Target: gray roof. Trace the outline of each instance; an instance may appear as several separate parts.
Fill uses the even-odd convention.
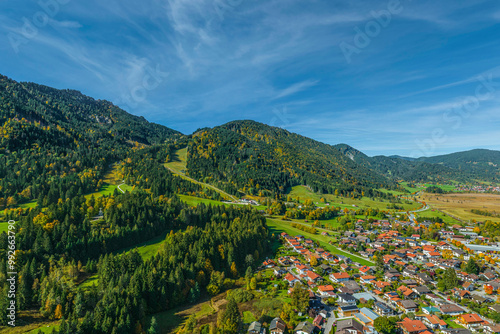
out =
[[[350,319],[340,320],[337,323],[337,332],[346,329],[353,329],[363,332],[363,325],[351,318]]]
[[[256,321],[255,321],[251,323],[249,327],[248,331],[255,331],[260,332],[262,327],[261,323]]]
[[[417,306],[418,305],[414,302],[410,300],[403,300],[402,302],[401,300],[401,305],[405,308],[407,309],[412,308],[416,308]]]
[[[305,332],[312,333],[315,327],[312,323],[305,321],[300,323],[299,323],[295,329],[295,331],[303,331]]]
[[[364,307],[360,309],[360,313],[361,313],[368,318],[372,320],[374,320],[378,318],[379,316],[370,309],[365,307]]]
[[[271,330],[276,329],[285,329],[286,325],[283,320],[278,317],[276,318],[275,318],[271,321],[269,329]]]

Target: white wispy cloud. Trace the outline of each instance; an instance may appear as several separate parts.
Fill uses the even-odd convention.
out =
[[[278,92],[278,94],[272,99],[278,99],[292,95],[307,89],[314,86],[318,84],[319,82],[318,80],[314,80],[310,79],[297,83],[296,83]]]
[[[76,21],[65,20],[61,21],[54,19],[49,19],[48,24],[54,27],[67,28],[77,29],[83,27],[82,24]]]

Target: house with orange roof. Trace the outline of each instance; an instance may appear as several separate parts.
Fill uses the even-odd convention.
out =
[[[397,291],[402,293],[404,298],[407,299],[414,299],[418,296],[417,295],[412,289],[405,287],[407,286],[401,285],[397,290]]]
[[[433,251],[432,252],[428,252],[427,255],[430,258],[437,258],[441,257],[441,254],[439,252]]]
[[[473,329],[478,327],[484,324],[486,322],[477,314],[473,313],[470,313],[466,314],[462,314],[457,317],[458,321],[464,326],[469,329]]]
[[[297,283],[301,281],[295,277],[295,276],[290,273],[286,274],[288,275],[285,275],[284,280],[288,282],[289,286],[293,286]]]
[[[423,322],[432,329],[442,329],[440,330],[447,328],[447,323],[436,315],[427,315],[423,318]]]
[[[321,276],[317,275],[317,274],[311,271],[308,271],[306,275],[306,276],[308,280],[308,281],[312,282],[316,282],[320,280],[321,278]]]
[[[335,257],[330,253],[325,251],[321,253],[321,257],[325,260],[329,262],[331,262],[335,260]]]
[[[306,274],[310,269],[311,268],[303,264],[301,264],[296,266],[297,271],[301,274]]]
[[[342,273],[333,273],[329,275],[330,280],[336,283],[337,283],[350,280],[350,276],[349,274],[345,272],[340,272]]]
[[[318,290],[321,296],[325,297],[329,297],[335,295],[334,293],[334,289],[332,285],[324,285],[318,287]]]
[[[366,276],[361,276],[360,278],[360,282],[364,284],[367,284],[375,280],[376,278],[375,276],[371,275],[364,275]]]
[[[373,271],[370,267],[366,266],[361,266],[363,267],[359,268],[360,273],[365,274],[365,275],[373,272]]]
[[[391,283],[383,281],[371,281],[372,285],[376,287],[377,289],[382,290],[385,288],[385,287],[393,285]]]
[[[412,320],[408,317],[403,319],[403,321],[397,323],[399,329],[405,334],[418,334],[428,330],[424,323],[420,320]]]

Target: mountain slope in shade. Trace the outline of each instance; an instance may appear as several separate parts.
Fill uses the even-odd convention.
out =
[[[187,167],[190,176],[210,182],[222,183],[225,188],[234,192],[239,189],[255,194],[270,192],[275,193],[284,193],[293,185],[304,184],[309,186],[315,191],[332,193],[336,190],[347,192],[360,191],[367,188],[396,187],[395,183],[351,159],[334,147],[290,132],[283,129],[252,121],[245,120],[232,122],[195,134],[189,146]]]
[[[108,168],[110,163],[120,160],[135,146],[157,144],[179,137],[180,133],[164,126],[147,122],[144,118],[131,115],[107,101],[93,99],[73,90],[60,90],[32,83],[19,83],[4,76],[0,76],[0,203],[6,203],[4,199],[8,199],[9,203],[20,203],[36,199],[45,204],[56,202],[61,198],[71,198],[76,195],[94,190],[100,186],[99,180]]]
[[[341,152],[358,163],[379,173],[391,179],[408,181],[425,182],[448,182],[452,181],[467,182],[487,181],[494,182],[499,182],[500,151],[482,150],[481,149],[463,152],[459,152],[447,155],[426,158],[426,157],[416,159],[397,156],[381,156],[369,157],[361,152],[345,144],[341,144],[334,146]]]
[[[164,126],[148,122],[142,117],[134,116],[115,106],[110,102],[102,100],[96,100],[74,90],[60,90],[33,83],[19,83],[4,76],[0,76],[0,121],[9,122],[13,127],[15,123],[22,123],[23,132],[33,131],[37,133],[41,131],[50,132],[46,129],[51,126],[55,132],[52,137],[57,143],[55,136],[64,141],[70,137],[75,140],[90,137],[94,140],[106,138],[121,141],[134,141],[144,144],[160,143],[173,136],[181,134]],[[21,137],[31,137],[26,133],[20,133]],[[25,143],[18,142],[17,144],[24,145]]]
[[[447,167],[452,168],[468,175],[474,178],[494,181],[498,182],[500,178],[500,151],[481,149],[477,149],[473,150],[449,154],[431,157],[422,157],[417,160],[434,164],[440,164]]]

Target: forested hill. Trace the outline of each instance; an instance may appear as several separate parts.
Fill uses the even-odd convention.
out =
[[[479,179],[484,179],[498,182],[500,179],[500,151],[481,149],[469,150],[471,151],[459,152],[450,154],[431,157],[427,157],[419,158],[418,161],[442,165],[454,169],[472,176]]]
[[[306,184],[316,191],[332,193],[336,190],[340,192],[361,192],[367,189],[384,187],[389,188],[397,186],[392,181],[357,163],[334,147],[287,131],[283,129],[269,126],[261,123],[246,120],[232,122],[207,130],[196,132],[189,145],[187,166],[190,176],[208,182],[217,183],[228,191],[242,190],[247,193],[261,195],[272,193],[284,193],[293,185]]]
[[[54,139],[64,140],[70,137],[74,139],[90,137],[96,140],[108,139],[136,141],[143,144],[161,143],[171,136],[181,134],[167,127],[149,122],[142,117],[132,115],[119,108],[108,101],[94,99],[74,90],[60,90],[33,83],[20,83],[0,75],[0,118],[2,123],[7,122],[7,127],[14,128],[29,128],[36,133],[43,131]],[[21,134],[18,139],[15,132],[7,141],[2,143],[2,147],[11,148],[26,147],[26,141]],[[59,133],[50,132],[50,127],[55,128]],[[11,123],[21,123],[16,125]]]
[[[358,163],[379,173],[391,179],[400,180],[422,182],[435,182],[444,183],[452,181],[467,182],[487,181],[494,182],[498,182],[500,178],[500,152],[488,150],[475,150],[455,153],[448,155],[417,159],[397,156],[381,156],[369,157],[356,149],[345,144],[340,144],[335,146],[341,152]]]

